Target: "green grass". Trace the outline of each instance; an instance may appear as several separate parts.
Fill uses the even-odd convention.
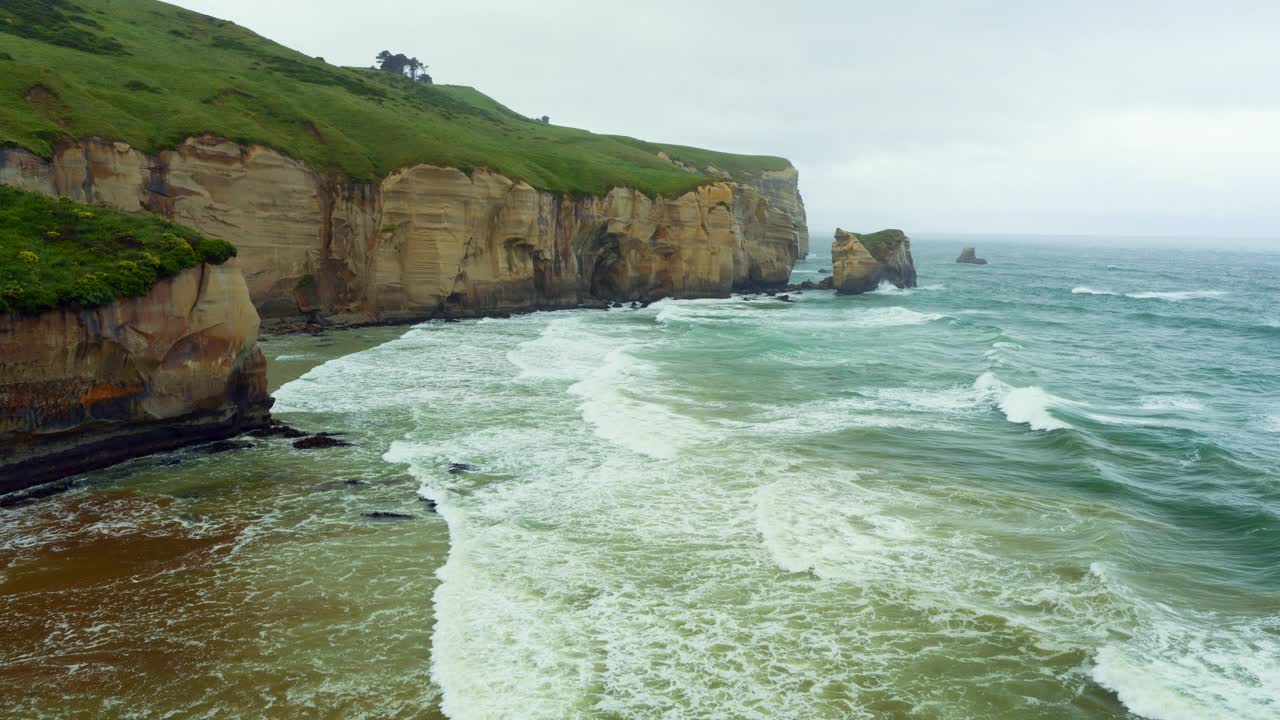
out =
[[[891,255],[897,247],[906,237],[902,230],[894,229],[886,229],[874,233],[858,234],[858,239],[872,256],[878,260],[883,261]]]
[[[0,313],[16,312],[35,313],[59,307],[87,308],[105,305],[119,298],[143,296],[161,279],[203,262],[220,264],[236,254],[235,248],[225,241],[206,238],[191,230],[153,216],[132,214],[81,205],[67,199],[57,200],[35,193],[0,186]]]
[[[737,155],[643,141],[545,124],[520,115],[470,87],[421,84],[377,70],[336,67],[273,43],[237,25],[151,0],[7,0],[0,4],[0,56],[13,56],[0,69],[0,141],[50,157],[58,144],[89,136],[125,141],[151,154],[207,132],[241,142],[268,145],[321,171],[360,181],[377,180],[404,164],[426,163],[470,169],[485,167],[549,191],[598,195],[621,185],[653,195],[678,195],[715,178],[681,170],[657,158],[658,151],[704,171],[710,165],[733,174],[788,168],[783,158]]]

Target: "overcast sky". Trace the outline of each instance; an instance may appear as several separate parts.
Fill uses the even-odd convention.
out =
[[[276,41],[336,64],[368,66],[381,48],[419,56],[439,83],[471,85],[526,115],[550,115],[555,124],[738,152],[782,155],[796,163],[815,234],[842,225],[855,230],[899,226],[910,232],[1280,236],[1280,1],[1224,1],[859,0],[651,0],[623,3],[581,0],[179,0],[179,5],[234,21]]]

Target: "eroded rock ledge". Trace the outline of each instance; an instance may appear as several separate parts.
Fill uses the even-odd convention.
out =
[[[219,265],[200,265],[157,283],[146,297],[121,300],[101,308],[80,311],[58,310],[34,316],[0,315],[0,491],[9,492],[132,458],[196,443],[226,438],[268,424],[272,400],[267,394],[266,362],[256,343],[260,321],[235,260]]]
[[[89,139],[61,150],[50,162],[17,148],[0,150],[0,182],[129,211],[151,211],[236,245],[253,301],[268,327],[311,319],[345,325],[570,307],[616,301],[725,296],[732,291],[783,287],[807,237],[800,202],[793,170],[758,179],[768,190],[728,181],[705,186],[677,198],[652,198],[622,187],[600,197],[576,197],[539,191],[528,185],[482,169],[470,172],[425,165],[403,168],[375,184],[357,184],[319,173],[273,150],[207,136],[188,140],[152,157],[125,144]],[[802,216],[796,218],[768,199],[771,195]]]

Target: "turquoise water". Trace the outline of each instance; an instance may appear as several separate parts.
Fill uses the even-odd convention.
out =
[[[70,708],[101,717],[305,717],[598,718],[1143,718],[1163,720],[1260,720],[1280,713],[1280,255],[1039,242],[978,243],[988,267],[954,265],[962,239],[917,240],[921,288],[845,298],[810,290],[790,304],[763,297],[657,303],[645,309],[565,312],[269,341],[281,417],[303,428],[344,431],[356,447],[306,454],[273,439],[245,452],[136,461],[87,478],[76,492],[0,516],[0,604],[12,642],[0,656],[0,689],[51,688],[16,707],[29,717],[68,717]],[[146,546],[145,538],[190,549],[91,583],[67,556]],[[405,512],[413,521],[371,523],[367,511]],[[801,262],[794,278],[813,279],[826,260]],[[436,500],[441,517],[428,514],[418,495]],[[448,473],[449,462],[473,464],[473,472]],[[135,677],[122,666],[153,668]]]
[[[435,592],[432,674],[451,718],[583,718],[1110,717],[1262,719],[1280,716],[1280,320],[1277,255],[984,243],[985,268],[953,264],[959,243],[916,243],[922,288],[850,298],[809,291],[791,305],[764,298],[657,303],[646,309],[563,313],[416,328],[394,342],[323,365],[279,392],[282,412],[333,411],[403,424],[386,432],[386,462],[406,466],[449,523],[450,551]],[[448,474],[449,462],[473,463],[477,473]],[[811,277],[819,262],[799,266],[796,279]]]

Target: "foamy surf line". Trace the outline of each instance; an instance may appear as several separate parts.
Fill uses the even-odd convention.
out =
[[[1070,293],[1078,295],[1093,295],[1127,297],[1134,299],[1158,299],[1172,301],[1180,301],[1198,299],[1209,299],[1222,297],[1228,295],[1228,291],[1216,290],[1172,291],[1150,291],[1126,293],[1102,289],[1097,289],[1086,286],[1073,287]]]
[[[886,280],[882,280],[874,291],[869,294],[904,295],[910,295],[917,291],[937,291],[946,289],[945,284],[938,284],[919,286],[912,288],[901,288]]]

